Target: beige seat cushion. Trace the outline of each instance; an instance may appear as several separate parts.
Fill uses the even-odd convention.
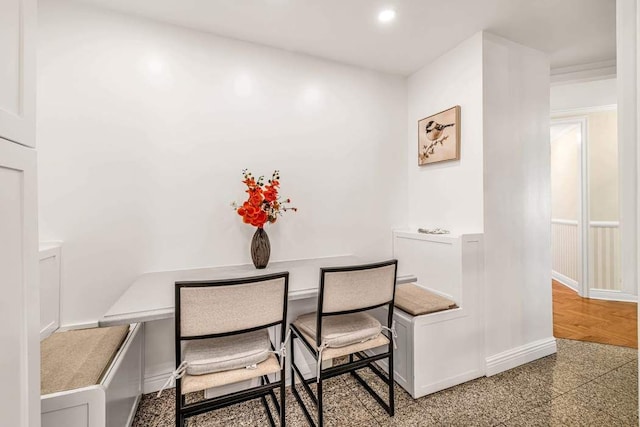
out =
[[[187,375],[200,375],[248,367],[262,362],[268,358],[271,347],[268,332],[265,328],[257,331],[224,337],[187,341],[183,350],[183,358],[187,363]]]
[[[414,316],[422,315],[446,310],[458,307],[455,302],[414,284],[406,284],[397,286],[394,306]]]
[[[376,338],[346,346],[337,348],[327,348],[322,351],[322,361],[329,360],[355,353],[391,344],[389,340],[384,334],[380,333]],[[315,347],[315,336],[310,336],[302,332],[302,337],[311,347]]]
[[[382,328],[380,322],[369,314],[363,312],[324,317],[322,327],[322,331],[321,342],[331,348],[337,348],[359,343],[373,339],[380,335]],[[294,324],[302,333],[314,338],[312,342],[315,343],[317,317],[316,313],[310,313],[298,317]]]
[[[128,325],[110,327],[75,330],[55,333],[41,342],[41,395],[85,387],[98,384],[127,336],[129,329]]]
[[[267,359],[257,365],[255,369],[249,369],[243,368],[200,375],[185,375],[182,379],[182,394],[190,393],[248,380],[280,372],[280,366],[275,354],[268,354]]]

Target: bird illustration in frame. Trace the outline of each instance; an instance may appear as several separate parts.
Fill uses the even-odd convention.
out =
[[[418,164],[421,165],[450,160],[455,160],[459,159],[460,151],[460,107],[456,106],[418,121]]]

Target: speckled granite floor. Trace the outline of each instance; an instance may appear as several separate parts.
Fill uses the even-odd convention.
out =
[[[390,418],[360,386],[348,375],[331,379],[325,390],[325,425],[330,426],[427,426],[431,425],[460,426],[638,426],[638,373],[637,350],[622,347],[568,340],[558,340],[558,353],[492,377],[479,379],[415,400],[397,385],[395,417]],[[189,427],[232,426],[259,426],[268,425],[264,409],[257,400],[195,417],[187,421]],[[174,390],[168,390],[159,399],[153,394],[143,396],[133,427],[155,427],[174,426]],[[287,398],[287,425],[306,426],[304,417],[290,391]],[[379,392],[384,384],[371,374],[365,375],[372,380]]]

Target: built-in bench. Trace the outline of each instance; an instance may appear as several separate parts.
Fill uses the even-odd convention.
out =
[[[63,332],[57,330],[60,324],[60,270],[61,244],[41,245],[40,255],[41,297],[41,419],[43,427],[125,427],[131,425],[142,391],[143,369],[143,325],[137,324],[103,328],[76,329]]]
[[[404,276],[416,276],[417,284],[399,284],[396,291],[396,306],[394,316],[398,347],[394,356],[394,368],[395,380],[415,398],[439,391],[485,375],[482,276],[482,235],[428,235],[407,231],[395,231],[394,236],[394,257],[399,260],[399,275]],[[380,321],[386,321],[387,313],[386,309],[376,309],[375,314]]]
[[[41,410],[43,427],[122,427],[131,425],[142,391],[142,341],[141,324],[76,330],[55,333],[41,342]]]

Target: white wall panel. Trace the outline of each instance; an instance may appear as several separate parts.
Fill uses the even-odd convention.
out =
[[[564,283],[576,288],[579,280],[579,265],[578,240],[578,232],[577,221],[556,221],[552,220],[551,230],[552,236],[552,270],[557,273],[575,282],[576,283]]]
[[[36,152],[0,138],[0,291],[2,295],[0,301],[0,340],[3,346],[0,356],[0,383],[4,385],[0,390],[0,424],[15,427],[36,427],[40,425],[40,377],[38,273],[38,243],[36,191]]]
[[[35,147],[35,98],[36,72],[35,68],[37,20],[36,16],[37,0],[1,0],[0,6],[0,137],[26,146]]]
[[[485,32],[483,47],[483,96],[485,281],[487,293],[484,298],[487,304],[486,347],[488,358],[542,340],[553,340],[551,286],[551,220],[549,116],[549,62],[546,54],[492,35]]]
[[[619,226],[617,222],[592,222],[589,231],[589,240],[590,244],[589,248],[590,288],[595,289],[602,289],[619,291],[623,291],[622,282],[620,275],[620,237]]]
[[[39,253],[39,276],[40,302],[40,340],[44,339],[50,335],[60,327],[61,270],[61,247],[59,243],[51,243],[45,244],[41,243]]]
[[[640,7],[637,0],[616,0],[617,55],[618,143],[620,202],[621,264],[621,273],[623,284],[623,288],[626,293],[637,295],[638,285],[638,234],[640,230],[638,226],[638,158],[640,154],[638,147],[638,117],[639,112],[638,105],[639,101],[638,90],[638,49],[640,45],[638,38],[638,16],[640,12]]]

